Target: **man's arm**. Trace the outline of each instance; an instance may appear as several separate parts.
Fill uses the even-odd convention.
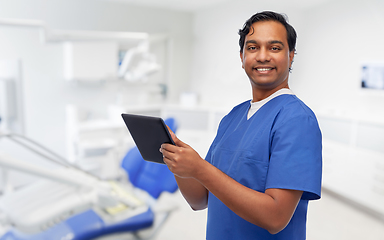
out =
[[[235,213],[244,219],[267,230],[273,234],[277,233],[283,229],[289,222],[303,193],[299,191],[280,189],[268,189],[263,193],[254,190],[246,187],[234,180],[224,173],[203,159],[189,146],[181,141],[172,133],[176,146],[168,144],[163,144],[161,150],[164,156],[164,161],[172,172],[177,176],[178,183],[182,184],[180,188],[192,208],[200,209],[201,204],[205,201],[204,206],[206,206],[207,198],[208,194],[207,190],[213,194]],[[204,188],[206,193],[204,199],[200,194]]]
[[[291,219],[303,192],[283,189],[268,189],[263,193],[254,190],[246,187],[231,178],[212,165],[208,163],[196,176],[196,179],[204,185],[208,190],[225,204],[229,208],[238,215],[244,219],[267,230],[272,234],[275,234],[284,229]]]
[[[190,177],[190,178],[181,177],[176,174],[174,175],[181,193],[193,210],[202,210],[207,208],[208,202],[208,190],[200,183],[195,179]],[[167,126],[172,138],[177,146],[182,147],[177,144],[183,144],[184,147],[186,144],[180,141],[168,126]],[[199,157],[200,157],[191,147],[190,152],[194,154]],[[164,148],[160,148],[160,153],[161,151],[164,156],[163,149]],[[167,164],[170,170],[174,173],[171,168],[171,166]],[[165,157],[163,162],[167,163],[167,159]]]
[[[178,185],[181,192],[183,196],[186,200],[193,210],[202,210],[206,208],[208,203],[208,191],[203,185],[193,178],[183,178],[176,176],[175,177]]]

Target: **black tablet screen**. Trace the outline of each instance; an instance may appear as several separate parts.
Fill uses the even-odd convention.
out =
[[[163,143],[167,143],[174,144],[170,134],[164,122],[161,118],[155,117],[138,115],[128,114],[122,114],[123,119],[131,135],[143,158],[145,160],[164,164],[162,154],[158,151]]]

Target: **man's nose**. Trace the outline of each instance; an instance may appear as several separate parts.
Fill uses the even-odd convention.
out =
[[[257,52],[256,57],[256,61],[261,62],[269,62],[270,60],[270,56],[269,51],[265,48],[259,48],[261,49]]]

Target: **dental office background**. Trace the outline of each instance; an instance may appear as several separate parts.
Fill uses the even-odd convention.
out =
[[[221,117],[235,105],[252,97],[249,82],[241,66],[237,32],[247,18],[256,12],[269,9],[287,14],[298,34],[297,48],[290,80],[290,87],[318,116],[324,139],[324,188],[342,201],[370,215],[382,223],[384,216],[384,50],[381,46],[384,35],[384,0],[351,1],[342,0],[240,1],[176,1],[168,5],[156,1],[60,0],[0,0],[0,94],[1,132],[12,131],[27,136],[71,161],[106,178],[113,177],[122,156],[133,144],[120,118],[121,112],[127,112],[176,118],[179,127],[178,134],[180,138],[197,149],[204,157],[212,140]],[[42,165],[47,164],[1,139],[2,150],[26,161]],[[13,188],[23,186],[36,178],[12,171],[7,177]],[[136,51],[136,61],[131,70],[122,69],[125,55],[132,53]],[[1,179],[0,190],[4,191],[8,183]],[[204,234],[204,220],[196,223]],[[101,156],[94,163],[83,159]],[[96,61],[100,56],[105,56],[102,61]],[[375,239],[384,239],[381,235]]]

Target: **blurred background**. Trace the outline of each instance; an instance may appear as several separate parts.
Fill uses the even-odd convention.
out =
[[[269,1],[227,0],[50,0],[0,0],[0,153],[0,182],[1,234],[5,234],[21,215],[13,216],[10,204],[23,196],[40,195],[39,190],[23,195],[11,195],[45,178],[55,178],[39,170],[30,170],[35,166],[51,169],[58,168],[44,156],[35,154],[29,150],[40,144],[60,156],[68,163],[97,177],[97,181],[122,180],[121,163],[127,152],[135,146],[121,118],[120,113],[134,113],[174,119],[177,125],[177,136],[205,157],[221,118],[234,106],[251,98],[250,83],[241,67],[237,32],[251,15],[259,11],[270,10],[286,14],[298,34],[293,70],[290,76],[290,87],[317,115],[323,135],[323,199],[310,203],[308,217],[308,239],[371,239],[384,240],[384,50],[381,46],[384,35],[384,2],[380,0],[353,1],[339,0],[273,0]],[[152,239],[205,239],[206,211],[192,212],[178,191],[166,196],[164,202],[174,202],[177,206]],[[38,226],[27,230],[28,234],[38,234]],[[21,144],[27,138],[32,147]],[[63,177],[60,181],[71,181]]]

